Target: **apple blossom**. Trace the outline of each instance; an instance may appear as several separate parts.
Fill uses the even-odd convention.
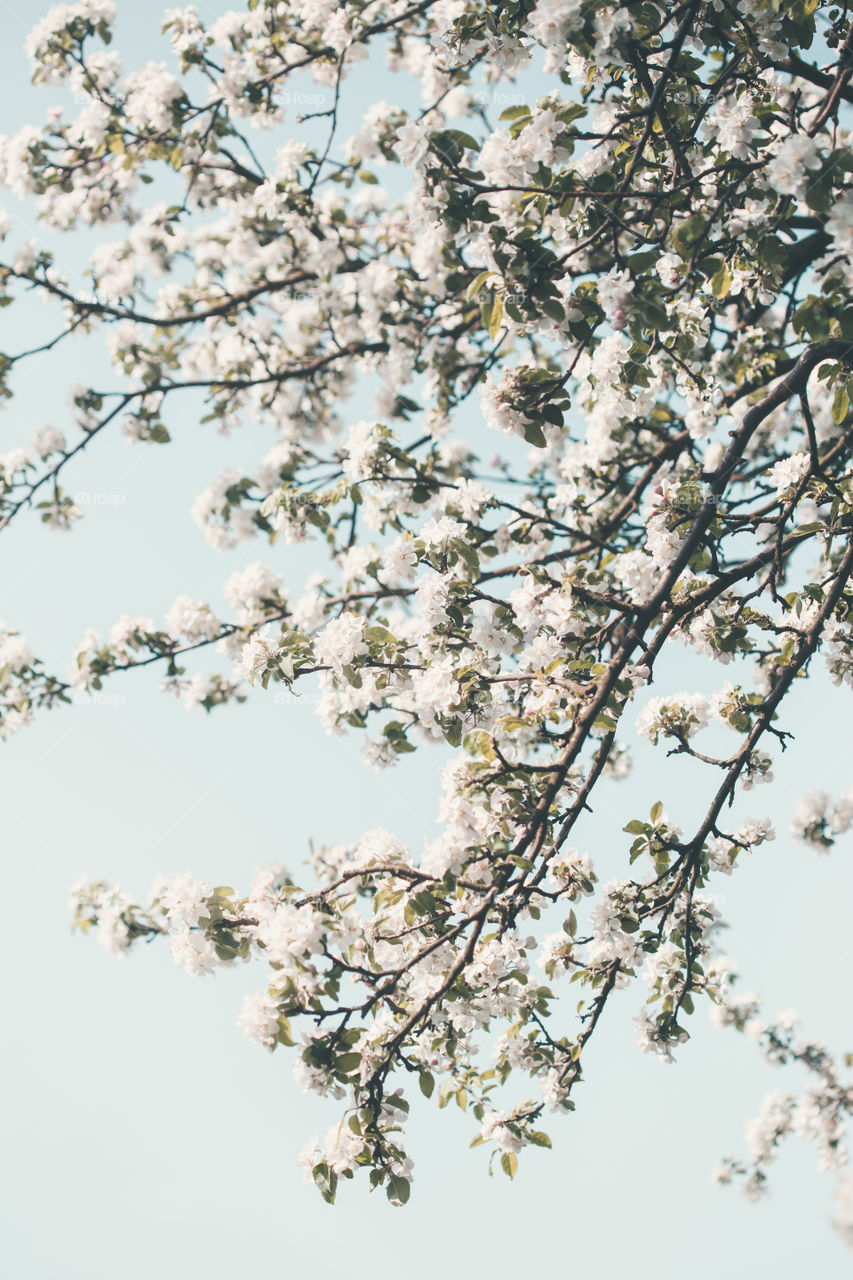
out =
[[[364,734],[367,761],[383,769],[427,743],[445,743],[438,830],[411,851],[384,830],[315,851],[304,874],[270,867],[245,891],[184,876],[167,878],[142,901],[101,880],[74,890],[74,922],[119,955],[152,938],[192,977],[249,961],[265,976],[238,1014],[241,1029],[268,1051],[290,1051],[299,1083],[343,1109],[343,1118],[304,1150],[305,1173],[331,1202],[341,1179],[365,1175],[397,1205],[407,1201],[413,1168],[402,1135],[411,1104],[457,1102],[510,1178],[527,1147],[551,1145],[539,1118],[571,1112],[591,1039],[615,991],[625,992],[640,1049],[671,1063],[699,1005],[752,1038],[770,1063],[805,1067],[808,1087],[775,1092],[748,1133],[749,1162],[728,1161],[721,1175],[761,1192],[776,1151],[791,1133],[808,1137],[828,1168],[840,1164],[853,1097],[830,1053],[786,1018],[768,1021],[717,947],[722,920],[714,887],[775,837],[770,817],[730,812],[752,786],[772,779],[769,743],[791,748],[787,694],[805,678],[853,686],[853,471],[849,12],[826,3],[739,3],[731,13],[718,4],[620,6],[581,0],[251,3],[210,22],[194,7],[166,11],[167,60],[125,60],[108,48],[116,7],[107,0],[54,5],[26,42],[35,81],[67,86],[77,105],[0,140],[0,180],[51,235],[21,242],[7,223],[0,301],[13,307],[32,294],[45,302],[45,343],[102,342],[107,364],[70,389],[67,422],[5,446],[0,461],[0,529],[33,508],[48,528],[70,529],[85,517],[89,490],[66,493],[68,478],[111,434],[144,444],[163,467],[188,415],[222,434],[227,464],[216,475],[202,447],[191,518],[216,552],[263,540],[265,556],[223,576],[223,608],[189,582],[158,619],[126,613],[104,635],[92,629],[55,674],[13,626],[0,628],[0,734],[150,664],[189,709],[316,689],[316,712],[328,732]],[[631,738],[636,777],[654,754],[647,804],[591,858],[575,850],[593,798],[628,774]],[[851,826],[851,803],[812,789],[791,819],[798,838],[823,851]],[[354,115],[351,68],[366,56],[416,85],[418,108],[376,102]],[[664,814],[688,769],[706,781],[707,801],[678,825]],[[710,694],[681,692],[680,658],[732,677]],[[12,347],[0,360],[0,397],[9,398],[31,352]],[[495,121],[479,106],[499,84],[519,89]],[[835,1219],[850,1240],[850,1189],[844,1182]],[[80,263],[55,249],[80,233],[88,245]]]

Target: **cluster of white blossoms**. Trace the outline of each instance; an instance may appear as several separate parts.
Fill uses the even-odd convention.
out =
[[[702,695],[685,693],[656,697],[650,699],[637,717],[636,724],[637,731],[655,746],[661,737],[672,737],[684,743],[708,723],[708,709],[706,700]]]
[[[738,159],[747,159],[754,148],[754,144],[761,134],[761,127],[758,119],[753,112],[753,102],[750,93],[744,93],[740,96],[721,94],[715,98],[712,109],[705,118],[702,131],[711,135],[720,149]]]
[[[491,379],[482,384],[480,390],[480,398],[483,415],[488,426],[500,431],[509,436],[523,435],[527,420],[523,412],[514,407],[516,380],[513,371],[505,371],[500,383],[496,385]]]
[[[752,992],[739,995],[728,993],[722,995],[715,1012],[716,1021],[725,1026],[734,1026],[759,1044],[768,1062],[778,1066],[796,1062],[810,1074],[810,1080],[800,1094],[776,1090],[767,1095],[758,1115],[747,1126],[748,1165],[728,1156],[716,1176],[724,1184],[735,1178],[742,1179],[742,1189],[749,1198],[758,1199],[769,1192],[767,1168],[775,1161],[785,1140],[794,1135],[808,1139],[816,1148],[819,1169],[836,1171],[848,1164],[847,1127],[853,1108],[853,1091],[839,1079],[836,1065],[823,1044],[810,1040],[802,1034],[796,1013],[790,1010],[780,1013],[773,1021],[762,1018],[759,999]],[[838,1181],[837,1205],[843,1203],[846,1193],[845,1177]],[[846,1236],[844,1223],[836,1217],[833,1224]]]
[[[810,468],[810,461],[808,455],[802,451],[774,464],[770,471],[770,483],[775,486],[778,498],[785,495],[808,475]]]
[[[95,913],[99,922],[97,937],[99,944],[107,950],[120,954],[126,952],[130,944],[132,926],[127,919],[127,913],[132,904],[129,896],[117,885],[110,886],[100,881],[97,885],[87,884],[84,876],[69,889],[69,907],[76,914],[81,912],[81,904],[85,903],[90,910]]]
[[[190,405],[231,450],[219,474],[201,473],[191,516],[210,546],[225,553],[260,539],[268,549],[223,572],[222,599],[189,583],[160,620],[128,613],[105,635],[88,630],[64,674],[53,674],[11,626],[0,633],[0,733],[10,735],[43,708],[80,699],[139,665],[165,665],[164,687],[194,709],[316,688],[316,712],[328,732],[363,734],[367,762],[386,769],[428,743],[447,748],[438,830],[413,852],[382,830],[314,854],[305,886],[279,867],[260,874],[246,895],[185,876],[158,884],[143,904],[104,882],[78,888],[75,921],[120,953],[144,938],[163,938],[179,966],[198,977],[247,959],[268,966],[266,985],[245,1000],[239,1025],[266,1050],[292,1049],[299,1083],[345,1107],[345,1120],[304,1152],[305,1171],[330,1201],[339,1179],[365,1169],[396,1205],[407,1199],[412,1166],[400,1135],[410,1101],[397,1082],[466,1108],[510,1177],[523,1147],[548,1144],[539,1116],[571,1111],[587,1044],[613,991],[639,992],[638,1045],[671,1062],[700,1001],[757,1038],[773,1061],[806,1061],[820,1079],[808,1096],[776,1098],[753,1135],[753,1171],[796,1129],[834,1152],[846,1096],[824,1051],[762,1023],[715,948],[720,919],[713,884],[775,835],[769,818],[729,817],[744,791],[773,779],[768,737],[787,742],[786,694],[816,669],[853,686],[853,549],[850,139],[842,64],[806,72],[819,19],[828,54],[848,47],[842,9],[739,3],[737,56],[724,8],[547,0],[521,5],[260,0],[209,22],[196,7],[166,13],[167,45],[128,65],[108,46],[114,5],[85,0],[53,8],[27,42],[36,80],[67,84],[76,106],[0,141],[0,179],[55,235],[49,246],[1,221],[0,303],[36,294],[57,321],[47,344],[103,339],[111,373],[71,388],[67,420],[0,455],[0,528],[32,508],[49,528],[71,529],[88,510],[66,479],[110,431],[149,445],[145,465],[166,466]],[[587,858],[571,848],[602,787],[627,776],[626,725],[673,758],[639,761],[634,776],[649,809]],[[374,102],[360,119],[349,109],[350,71],[370,56],[415,85],[416,108]],[[794,818],[795,834],[822,850],[851,825],[851,801],[809,795]],[[676,638],[692,663],[725,665],[729,680],[713,694],[649,692],[673,687]],[[707,779],[708,799],[678,827],[665,816],[686,768]],[[79,274],[54,240],[108,222],[111,227]],[[716,759],[693,744],[711,718],[738,734],[732,754]],[[552,1034],[548,1015],[571,983],[579,1018]],[[26,351],[0,359],[0,397],[9,397]],[[543,94],[529,102],[524,71],[545,77]],[[272,131],[265,149],[249,145],[249,128]]]
[[[327,623],[316,639],[314,646],[315,654],[319,662],[331,666],[335,671],[340,673],[358,657],[367,653],[367,645],[364,638],[364,619],[353,613],[343,613]]]
[[[544,47],[547,52],[545,67],[546,71],[556,71],[561,69],[565,58],[567,41],[570,31],[579,24],[582,16],[582,0],[537,0],[530,18],[530,31],[535,40]]]
[[[140,130],[162,132],[172,121],[175,102],[183,96],[183,88],[179,79],[166,70],[165,64],[149,62],[146,66],[126,78],[125,87],[127,95],[125,107],[128,119]]]
[[[282,592],[282,575],[263,562],[257,561],[232,574],[224,585],[224,594],[238,621],[242,624],[257,623],[264,620],[270,612],[280,611],[286,599]]]
[[[690,518],[692,493],[688,495],[688,502],[684,501],[685,489],[678,477],[666,477],[648,494],[645,518],[647,538],[645,548],[659,570],[664,569],[672,562],[683,545],[684,537],[691,524]]]
[[[822,159],[817,141],[806,134],[798,133],[783,138],[774,144],[766,173],[768,184],[772,189],[783,194],[802,197],[806,194],[808,186],[814,177],[813,171],[821,167]]]
[[[848,831],[853,823],[853,787],[847,794],[837,799],[822,791],[812,792],[803,797],[796,809],[791,821],[791,832],[798,839],[811,846],[816,852],[823,853],[833,846],[838,836]]]
[[[58,4],[51,7],[45,16],[40,19],[28,34],[24,46],[33,70],[41,81],[48,83],[64,79],[68,71],[69,31],[92,33],[99,27],[107,27],[114,22],[116,15],[116,6],[113,0],[79,0],[72,4]]]
[[[599,279],[597,286],[598,299],[611,326],[616,330],[624,328],[630,300],[635,284],[628,271],[612,269],[609,273]]]
[[[828,642],[825,649],[825,661],[831,682],[835,685],[846,684],[853,688],[853,638],[849,628],[836,627],[828,627],[826,632]]]
[[[176,599],[165,617],[166,628],[177,639],[193,643],[218,637],[221,629],[221,623],[212,613],[208,605],[194,600],[190,596],[182,595]]]

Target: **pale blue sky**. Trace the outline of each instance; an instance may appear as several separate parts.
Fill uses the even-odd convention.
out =
[[[712,1028],[701,1008],[676,1068],[646,1058],[631,1044],[638,993],[619,997],[591,1047],[577,1114],[551,1123],[554,1150],[524,1152],[516,1182],[487,1177],[484,1149],[468,1151],[473,1122],[418,1100],[410,1129],[416,1177],[409,1207],[396,1210],[358,1184],[346,1183],[333,1210],[303,1181],[295,1159],[309,1133],[336,1121],[335,1107],[299,1093],[285,1051],[270,1055],[244,1039],[233,1023],[243,993],[264,981],[259,965],[191,980],[155,945],[120,962],[69,929],[65,890],[81,874],[120,880],[141,895],[158,872],[188,870],[209,880],[244,885],[257,863],[281,859],[297,867],[310,838],[330,844],[382,824],[416,846],[433,827],[440,753],[420,753],[380,776],[360,763],[360,740],[327,738],[306,703],[282,703],[258,691],[244,707],[193,715],[157,691],[158,676],[144,671],[109,685],[121,704],[75,706],[46,716],[1,750],[0,806],[5,832],[4,1160],[0,1223],[8,1272],[18,1280],[146,1280],[152,1276],[308,1273],[320,1280],[346,1275],[515,1277],[522,1268],[549,1275],[739,1277],[760,1270],[785,1280],[808,1272],[831,1280],[849,1274],[849,1256],[828,1226],[832,1178],[816,1173],[814,1150],[794,1141],[775,1169],[772,1200],[756,1207],[709,1181],[723,1153],[744,1151],[743,1130],[767,1089],[799,1086],[803,1078],[764,1066],[750,1042]],[[314,553],[254,544],[226,556],[209,549],[188,516],[190,501],[223,467],[259,456],[269,437],[259,428],[225,441],[198,424],[198,405],[189,403],[167,417],[176,444],[166,449],[133,447],[121,438],[102,439],[69,477],[68,489],[122,499],[92,502],[72,535],[48,533],[28,514],[2,536],[2,616],[27,633],[35,650],[61,669],[88,625],[105,628],[124,611],[159,617],[181,591],[219,603],[221,581],[241,562],[268,558],[298,587]],[[820,860],[784,834],[797,794],[807,789],[845,790],[850,784],[846,697],[823,686],[822,701],[801,689],[790,722],[800,739],[777,764],[777,784],[753,792],[741,813],[773,814],[780,835],[719,888],[732,928],[727,947],[773,1011],[791,1006],[837,1051],[853,1048],[848,999],[835,997],[851,959],[848,904],[853,886],[848,847]],[[689,761],[663,762],[649,750],[636,752],[646,769],[620,787],[609,785],[576,842],[614,875],[625,852],[620,826],[660,796],[673,818],[687,818],[703,795]],[[19,396],[0,418],[2,449],[24,441],[43,422],[67,428],[66,388],[105,365],[91,342],[33,361],[18,380]],[[56,91],[31,89],[20,44],[40,9],[0,6],[5,72],[0,98],[0,131],[42,118]],[[136,63],[157,55],[158,4],[122,1],[117,48]],[[678,650],[670,687],[713,687],[713,676]],[[373,71],[358,92],[400,100],[399,79]],[[3,311],[0,347],[17,349],[23,335],[14,308]],[[68,263],[80,262],[89,249],[68,247]],[[26,329],[37,331],[41,309],[27,315]]]

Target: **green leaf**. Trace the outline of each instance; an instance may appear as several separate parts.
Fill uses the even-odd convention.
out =
[[[529,421],[524,424],[523,429],[523,436],[526,441],[538,448],[546,448],[547,442],[542,427],[538,422]]]
[[[422,1071],[419,1076],[419,1085],[422,1093],[427,1099],[432,1096],[435,1086],[435,1081],[433,1075],[428,1071]]]
[[[393,1094],[387,1094],[384,1099],[384,1104],[392,1107],[407,1113],[409,1110],[409,1104],[405,1099]]]
[[[832,420],[837,425],[841,425],[845,419],[849,410],[850,402],[848,393],[844,384],[839,384],[836,389],[832,406]]]
[[[543,418],[551,424],[559,427],[563,427],[563,414],[560,408],[555,404],[545,404],[540,411]]]
[[[512,1180],[517,1172],[518,1163],[516,1153],[505,1152],[501,1154],[500,1164],[505,1174]]]
[[[658,823],[663,812],[663,806],[661,801],[657,801],[652,807],[650,814],[650,818],[653,824]]]
[[[500,328],[503,314],[503,299],[501,295],[496,295],[492,304],[488,319],[488,330],[490,338],[494,341]]]
[[[635,276],[641,274],[645,271],[657,261],[660,255],[658,250],[636,252],[627,258],[627,264],[630,269],[631,274]]]
[[[396,642],[396,637],[386,628],[380,625],[371,625],[366,628],[364,634],[364,639],[368,645],[376,645]]]
[[[397,1177],[392,1175],[389,1180],[386,1190],[386,1194],[389,1201],[396,1206],[401,1206],[407,1203],[410,1195],[410,1183],[404,1178]]]
[[[325,1201],[330,1204],[334,1204],[337,1184],[337,1175],[324,1163],[313,1167],[313,1178]]]
[[[673,244],[676,250],[683,259],[687,260],[691,259],[693,247],[706,230],[706,221],[701,215],[694,215],[681,222],[672,236]]]
[[[828,212],[832,204],[833,193],[832,170],[828,167],[815,182],[808,187],[805,193],[805,200],[809,207],[817,212],[824,213]]]
[[[551,1149],[552,1145],[550,1137],[545,1132],[539,1131],[530,1131],[529,1138],[531,1143],[538,1146]]]
[[[464,736],[462,744],[464,749],[469,755],[481,757],[488,760],[495,759],[495,754],[489,734],[482,730],[473,730]]]
[[[446,131],[461,148],[472,150],[479,150],[479,142],[469,134],[460,130],[454,130]]]
[[[712,291],[715,297],[720,300],[724,299],[728,294],[732,284],[733,277],[728,264],[724,261],[719,268],[711,278],[711,285]]]
[[[764,261],[770,265],[778,265],[785,261],[788,251],[785,245],[774,236],[768,235],[763,238],[759,243],[759,251]]]
[[[484,270],[478,274],[468,287],[465,294],[466,300],[470,301],[475,298],[485,283],[494,273],[490,270]]]

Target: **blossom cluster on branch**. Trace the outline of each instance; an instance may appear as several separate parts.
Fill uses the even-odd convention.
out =
[[[615,989],[642,989],[637,1043],[670,1062],[702,996],[724,1024],[754,1034],[773,1061],[804,1064],[817,1081],[807,1096],[775,1095],[751,1136],[753,1163],[725,1166],[756,1192],[780,1140],[794,1130],[813,1136],[826,1162],[839,1164],[851,1097],[827,1051],[759,1018],[756,1001],[732,994],[733,966],[716,948],[721,917],[711,885],[774,835],[769,818],[729,819],[733,798],[772,778],[773,753],[786,748],[785,695],[823,665],[834,684],[853,685],[853,414],[853,149],[844,114],[853,98],[849,7],[804,0],[615,4],[586,0],[255,0],[207,25],[193,6],[165,14],[174,60],[127,69],[111,47],[112,0],[56,5],[28,40],[35,81],[67,88],[76,107],[2,141],[0,179],[57,230],[109,227],[82,280],[69,279],[38,243],[11,244],[0,271],[0,304],[35,292],[62,316],[45,346],[102,333],[117,382],[72,389],[73,428],[44,427],[29,444],[0,455],[0,525],[34,506],[49,526],[68,531],[83,514],[64,487],[67,468],[106,431],[168,447],[172,404],[200,395],[212,430],[257,423],[271,438],[255,469],[205,477],[191,516],[215,548],[263,538],[280,558],[252,563],[225,583],[230,617],[185,594],[160,621],[130,615],[83,639],[66,674],[49,672],[15,630],[4,631],[0,702],[6,735],[36,713],[141,665],[162,668],[167,689],[205,710],[246,697],[247,686],[320,687],[318,714],[330,732],[365,731],[365,758],[380,769],[430,741],[450,743],[437,838],[412,851],[382,829],[316,854],[305,886],[281,866],[260,872],[247,893],[176,876],[140,903],[106,882],[75,889],[75,921],[115,952],[159,936],[188,973],[261,958],[271,973],[240,1014],[244,1031],[268,1049],[292,1046],[301,1084],[345,1103],[344,1117],[302,1157],[325,1198],[360,1168],[398,1204],[409,1198],[406,1085],[469,1109],[510,1177],[524,1145],[550,1145],[541,1117],[572,1109],[586,1049]],[[705,767],[709,800],[688,831],[664,815],[669,765],[660,770],[660,800],[626,825],[622,876],[602,880],[573,836],[599,780],[627,773],[626,735],[636,729],[661,755],[686,756]],[[375,102],[353,131],[347,85],[368,56],[420,85],[420,108]],[[727,675],[710,697],[668,688],[667,644],[675,639]],[[816,795],[794,817],[798,835],[822,849],[851,824],[851,803]],[[279,548],[312,539],[328,560],[307,582],[291,583]],[[729,755],[701,749],[714,724],[735,735]],[[374,388],[370,418],[349,412],[355,391]],[[2,356],[2,395],[28,351]],[[570,983],[583,1001],[574,1020],[556,1002]],[[223,659],[216,674],[193,663],[210,649]]]

